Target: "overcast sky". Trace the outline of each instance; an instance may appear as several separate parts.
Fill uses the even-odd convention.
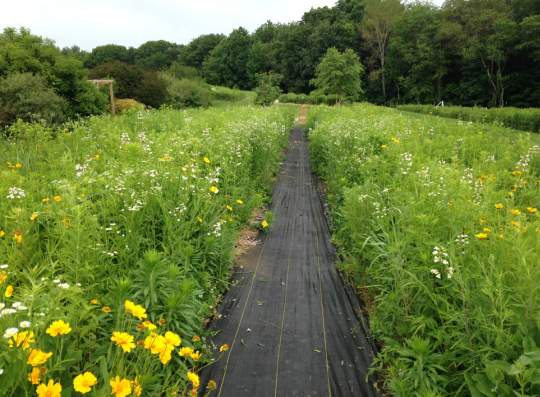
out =
[[[148,40],[165,40],[181,44],[187,44],[193,39],[203,34],[214,33],[222,33],[227,35],[234,29],[242,26],[251,32],[267,21],[286,23],[299,20],[304,13],[313,7],[333,6],[337,0],[152,0],[94,0],[90,1],[70,0],[2,0],[0,11],[0,30],[8,26],[29,28],[33,34],[53,39],[59,47],[77,45],[85,50],[90,50],[96,46],[108,44],[118,44],[137,47]],[[441,4],[443,0],[433,0],[437,4]]]

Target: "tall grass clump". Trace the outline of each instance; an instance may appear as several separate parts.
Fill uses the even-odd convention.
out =
[[[473,108],[456,106],[446,107],[438,107],[430,105],[403,105],[399,107],[399,110],[425,114],[436,115],[443,117],[458,119],[466,122],[487,123],[519,130],[533,132],[537,133],[540,132],[540,109],[536,108],[531,108],[523,109],[510,107],[502,108],[491,108],[487,109],[478,107]]]
[[[213,100],[221,100],[235,102],[240,101],[246,98],[246,92],[236,89],[232,89],[227,87],[215,86],[211,86],[210,91],[211,89],[211,95]]]
[[[262,203],[276,174],[292,118],[285,110],[246,107],[223,111],[215,109],[170,110],[128,110],[120,116],[94,117],[53,129],[37,124],[15,123],[0,139],[0,319],[0,396],[77,396],[88,393],[92,396],[197,395],[200,369],[218,359],[227,346],[214,346],[202,326],[206,319],[215,315],[229,276],[238,231]]]
[[[343,259],[342,267],[369,306],[371,330],[383,347],[372,369],[380,371],[387,391],[397,396],[540,396],[540,334],[539,329],[540,297],[538,293],[540,270],[540,148],[534,135],[524,133],[516,139],[513,132],[487,124],[482,126],[430,117],[410,117],[394,110],[363,105],[355,108],[313,107],[309,113],[311,148],[316,171],[325,179],[332,211],[334,238]]]

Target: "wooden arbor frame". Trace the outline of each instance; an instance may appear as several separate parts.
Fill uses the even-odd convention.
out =
[[[100,86],[105,85],[109,85],[110,89],[110,95],[111,101],[112,113],[115,114],[115,105],[113,91],[113,85],[114,81],[112,80],[105,80],[96,79],[92,80],[88,80],[88,82],[90,82],[95,85],[98,90]]]

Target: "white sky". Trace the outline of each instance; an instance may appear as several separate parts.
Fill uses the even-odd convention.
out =
[[[214,33],[222,33],[228,35],[232,30],[242,26],[251,32],[267,21],[286,23],[299,20],[304,13],[313,7],[333,6],[337,0],[94,0],[90,1],[70,0],[2,0],[0,8],[0,31],[9,26],[18,28],[22,26],[30,29],[33,34],[53,39],[59,47],[77,45],[86,51],[100,45],[111,44],[137,47],[145,41],[162,39],[180,44],[187,44],[193,39],[203,34]],[[444,0],[433,0],[437,4],[441,4]]]

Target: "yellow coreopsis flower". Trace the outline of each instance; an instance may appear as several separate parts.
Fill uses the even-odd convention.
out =
[[[485,239],[489,236],[485,233],[478,233],[480,234],[476,234],[475,236],[480,239]]]
[[[195,335],[194,337],[193,335],[192,341],[195,342],[201,341],[201,338],[199,336]]]
[[[63,199],[59,196],[55,196],[54,199],[54,201],[59,202]]]
[[[184,347],[180,349],[179,355],[183,357],[184,356],[190,355],[192,354],[194,350],[192,348],[186,347]]]
[[[0,238],[4,236],[5,234],[5,232],[4,231],[0,231]]]
[[[111,395],[115,395],[117,397],[125,397],[131,394],[132,389],[131,388],[131,384],[129,380],[125,379],[120,380],[120,376],[116,376],[115,380],[110,380],[110,385],[112,389]]]
[[[484,228],[483,231],[490,232],[491,232],[491,229],[487,228]]]
[[[101,310],[106,313],[110,313],[111,311],[110,307],[103,307]]]
[[[214,193],[217,194],[219,191],[217,187],[213,186],[209,189],[209,190]]]
[[[534,213],[538,211],[537,208],[529,207],[527,207],[527,209],[530,213]]]
[[[26,331],[15,334],[12,338],[14,340],[10,340],[10,346],[11,348],[14,342],[18,348],[22,345],[23,350],[25,350],[30,347],[30,343],[35,343],[34,336],[34,332],[30,331]]]
[[[151,322],[149,321],[145,321],[141,324],[143,324],[145,328],[147,328],[151,331],[157,328],[158,327]]]
[[[138,378],[136,377],[135,379],[131,384],[133,388],[133,394],[136,396],[140,396],[142,392],[142,388],[141,385],[138,384]]]
[[[204,162],[209,163],[210,163],[210,160],[206,157],[204,157]]]
[[[494,205],[496,209],[502,209],[504,208],[503,204],[496,204]]]
[[[41,379],[41,372],[39,368],[35,367],[34,367],[27,377],[28,381],[29,381],[33,384],[39,384],[39,383]]]
[[[233,211],[233,208],[227,205],[227,209],[231,211]]]
[[[5,293],[5,297],[8,298],[10,298],[12,295],[13,291],[13,288],[10,284],[6,289]]]
[[[32,349],[30,355],[28,359],[27,364],[34,366],[34,367],[40,365],[44,364],[53,353],[46,353],[40,350],[38,350]]]
[[[268,224],[266,220],[265,219],[262,223],[262,225],[264,228],[268,226]]]
[[[60,383],[54,383],[54,381],[53,380],[49,380],[48,384],[42,384],[38,386],[36,391],[39,397],[61,397],[62,387]]]
[[[190,356],[193,360],[198,361],[201,356],[201,354],[198,350],[197,352],[194,352],[190,354]]]
[[[160,361],[161,361],[163,365],[167,364],[171,359],[171,353],[172,349],[165,347],[163,351],[159,354]]]
[[[137,306],[134,306],[131,312],[132,315],[140,320],[144,319],[142,318],[147,318],[146,309],[139,305],[135,305]]]
[[[38,214],[33,214],[30,219],[30,220],[34,221],[36,218],[37,220]]]
[[[199,376],[196,374],[192,372],[188,372],[187,375],[189,380],[193,383],[193,387],[196,388],[198,388],[200,384]]]
[[[53,322],[46,331],[46,333],[50,334],[52,337],[56,337],[58,335],[65,335],[71,332],[72,330],[69,323],[65,323],[63,320],[59,320]]]
[[[152,332],[149,336],[145,338],[144,345],[145,348],[150,350],[152,354],[160,354],[165,348],[165,344],[163,336],[157,334]]]
[[[237,200],[238,205],[239,204],[243,204],[243,201],[241,200]]]
[[[220,348],[220,352],[227,351],[228,351],[228,346],[229,345],[225,344]]]
[[[164,342],[167,347],[173,350],[175,346],[179,346],[181,344],[181,340],[179,336],[173,332],[167,331],[164,336]]]
[[[120,332],[113,332],[113,336],[111,337],[111,341],[116,342],[116,345],[122,347],[123,351],[128,353],[132,350],[131,349],[135,348],[135,344],[133,343],[134,339],[134,337],[133,336],[126,333]]]
[[[41,200],[43,201],[41,202],[47,202],[51,200],[49,198],[45,198]]]
[[[514,209],[509,211],[513,214],[520,215],[521,213],[518,209]]]
[[[83,374],[81,374],[76,377],[73,382],[75,391],[85,394],[91,391],[92,386],[97,385],[97,378],[90,372],[86,372]]]

